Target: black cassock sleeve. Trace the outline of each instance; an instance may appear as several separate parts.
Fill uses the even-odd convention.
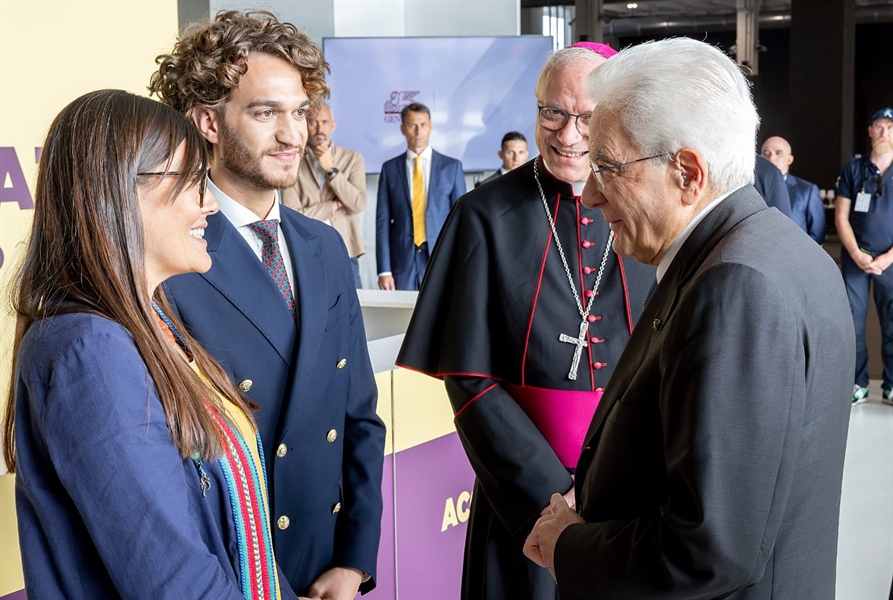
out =
[[[514,535],[525,534],[548,504],[553,493],[565,493],[574,485],[571,476],[535,425],[506,389],[493,379],[474,377],[445,377],[446,390],[456,416],[455,423],[461,441],[482,488],[495,512],[507,529]]]

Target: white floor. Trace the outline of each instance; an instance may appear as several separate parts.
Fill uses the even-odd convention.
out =
[[[844,472],[840,524],[837,578],[837,599],[842,600],[888,600],[893,573],[893,406],[880,403],[881,390],[879,382],[873,380],[870,385],[869,402],[852,408]]]

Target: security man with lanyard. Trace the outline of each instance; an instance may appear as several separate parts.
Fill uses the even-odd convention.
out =
[[[838,180],[835,223],[842,244],[841,266],[855,326],[857,351],[852,402],[854,406],[868,400],[868,353],[865,336],[870,284],[874,284],[874,296],[882,331],[882,357],[883,361],[882,402],[893,405],[893,269],[889,268],[893,260],[893,130],[893,108],[888,107],[875,112],[869,120],[868,132],[872,147],[870,153],[852,160],[844,166]]]

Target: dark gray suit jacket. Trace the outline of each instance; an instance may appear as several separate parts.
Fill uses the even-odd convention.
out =
[[[660,598],[813,599],[834,598],[838,518],[854,359],[854,330],[840,273],[831,258],[789,219],[767,206],[749,185],[732,194],[704,218],[684,244],[642,314],[594,416],[577,469],[576,499],[586,524],[569,526],[558,539],[555,562],[561,598]]]

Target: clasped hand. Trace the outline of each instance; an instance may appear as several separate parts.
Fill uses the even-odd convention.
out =
[[[561,494],[556,493],[551,496],[550,507],[550,513],[538,519],[531,532],[528,536],[523,549],[524,555],[538,565],[548,569],[553,578],[557,580],[554,565],[554,554],[557,541],[561,534],[568,526],[586,522],[569,505]]]

